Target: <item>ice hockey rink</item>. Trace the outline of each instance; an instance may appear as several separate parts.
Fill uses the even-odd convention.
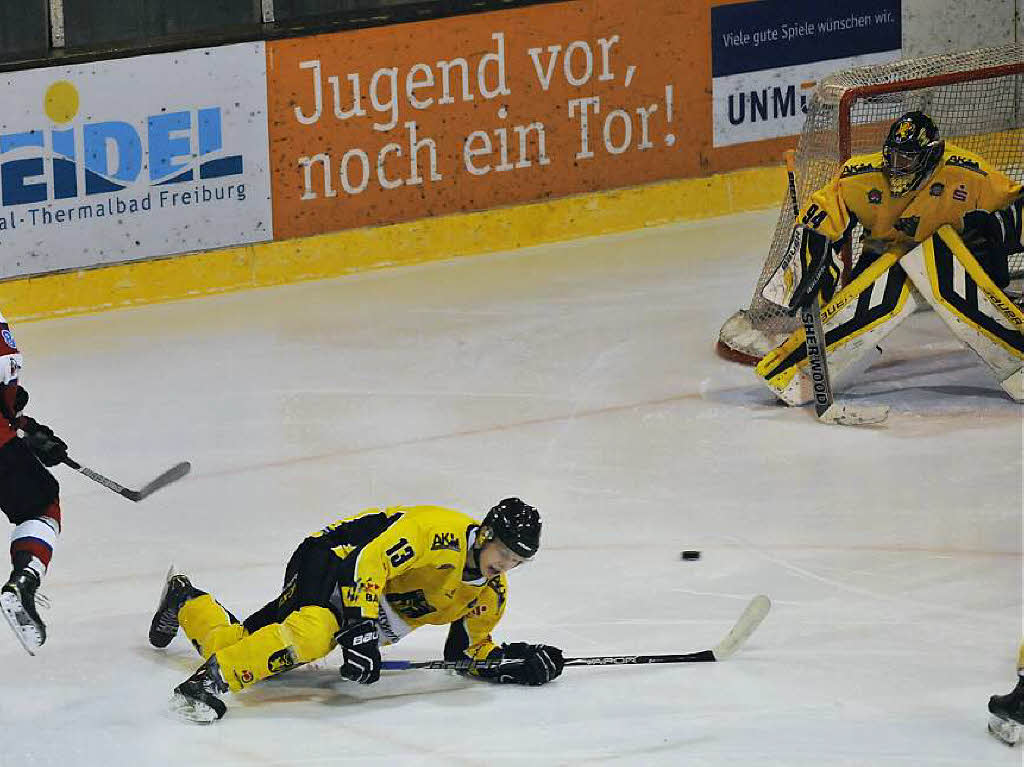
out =
[[[192,475],[136,505],[65,468],[59,469],[65,527],[47,580],[49,641],[32,659],[0,624],[0,765],[417,765],[550,764],[836,766],[1020,765],[1021,755],[986,735],[987,697],[1012,689],[1021,625],[1022,414],[933,314],[917,314],[898,330],[881,361],[844,397],[894,407],[886,427],[857,429],[817,424],[811,412],[777,406],[748,369],[719,359],[712,348],[722,321],[748,300],[775,217],[771,211],[485,256],[65,319],[15,324],[32,415],[54,427],[81,462],[136,488],[180,459],[193,462]],[[438,671],[389,672],[374,687],[342,682],[334,655],[229,698],[226,719],[208,728],[178,722],[166,709],[170,691],[199,664],[183,635],[160,652],[145,637],[165,572],[172,561],[241,617],[277,594],[288,555],[308,532],[369,506],[414,503],[446,504],[478,516],[508,494],[540,507],[545,524],[541,555],[510,575],[510,606],[495,638],[555,644],[569,656],[689,652],[714,646],[756,593],[770,595],[774,610],[741,651],[724,663],[569,669],[545,688],[493,686]],[[383,652],[386,660],[440,658],[444,629],[424,629]],[[701,561],[680,561],[682,549],[701,549]]]

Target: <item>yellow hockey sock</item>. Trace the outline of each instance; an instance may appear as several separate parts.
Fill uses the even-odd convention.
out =
[[[340,628],[337,619],[329,609],[316,606],[306,606],[292,613],[281,623],[270,624],[230,645],[217,650],[216,657],[223,677],[232,692],[236,692],[268,677],[327,655],[335,647],[334,636]]]
[[[204,594],[186,602],[178,612],[179,625],[204,659],[208,659],[213,653],[222,648],[236,643],[246,635],[245,629],[209,594]]]

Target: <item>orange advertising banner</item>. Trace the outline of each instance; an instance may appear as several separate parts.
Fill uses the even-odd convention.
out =
[[[713,170],[709,161],[711,103],[708,4],[675,0],[576,0],[569,2],[364,30],[277,41],[267,44],[268,102],[275,240],[532,201],[671,178],[706,175]],[[751,158],[735,158],[733,166]]]

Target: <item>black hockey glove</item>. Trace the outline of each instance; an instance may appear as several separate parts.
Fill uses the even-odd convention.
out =
[[[66,459],[68,447],[65,442],[55,435],[51,429],[29,417],[22,416],[18,421],[18,425],[23,434],[23,438],[28,447],[44,466],[51,467],[55,466]]]
[[[802,308],[810,305],[816,295],[820,295],[823,306],[832,298],[841,273],[841,265],[835,248],[825,236],[807,227],[795,226],[786,253],[779,266],[762,288],[762,297],[786,309],[793,316]]]
[[[814,298],[820,294],[821,306],[827,305],[832,298],[841,273],[841,264],[832,245],[825,236],[809,228],[804,228],[800,258],[803,269],[788,306],[791,316],[796,314],[801,309],[810,305]]]
[[[335,639],[343,654],[343,663],[339,670],[340,675],[345,678],[363,684],[372,684],[380,679],[381,662],[378,627],[374,621],[368,619],[352,625],[336,634]]]
[[[501,667],[493,678],[500,683],[513,683],[534,686],[542,685],[555,679],[562,673],[564,663],[562,651],[554,646],[518,642],[503,644],[498,652],[492,652],[487,660],[518,659],[524,662]]]
[[[963,241],[998,287],[1005,288],[1009,283],[1008,256],[1024,249],[1022,242],[1022,218],[1024,218],[1024,197],[1020,197],[1007,207],[991,213],[986,211],[976,210],[968,212],[964,217]]]

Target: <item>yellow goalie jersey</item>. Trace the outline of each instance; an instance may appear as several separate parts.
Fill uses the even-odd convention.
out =
[[[461,512],[444,507],[424,505],[367,509],[356,516],[340,520],[309,536],[329,546],[340,561],[336,570],[337,584],[330,601],[348,619],[373,619],[379,624],[382,644],[391,644],[421,625],[451,625],[444,653],[448,659],[464,654],[480,660],[497,647],[490,635],[504,612],[508,585],[504,574],[487,580],[482,576],[464,581],[467,556],[474,543],[479,523]]]
[[[801,212],[800,222],[824,235],[833,243],[840,241],[857,221],[863,226],[866,239],[878,242],[872,249],[879,251],[895,249],[902,254],[926,239],[945,223],[963,233],[963,215],[975,209],[992,212],[1007,206],[1023,191],[1021,187],[977,155],[947,143],[943,155],[934,172],[915,189],[900,196],[892,196],[881,153],[854,157],[847,161],[829,184],[812,195]]]

